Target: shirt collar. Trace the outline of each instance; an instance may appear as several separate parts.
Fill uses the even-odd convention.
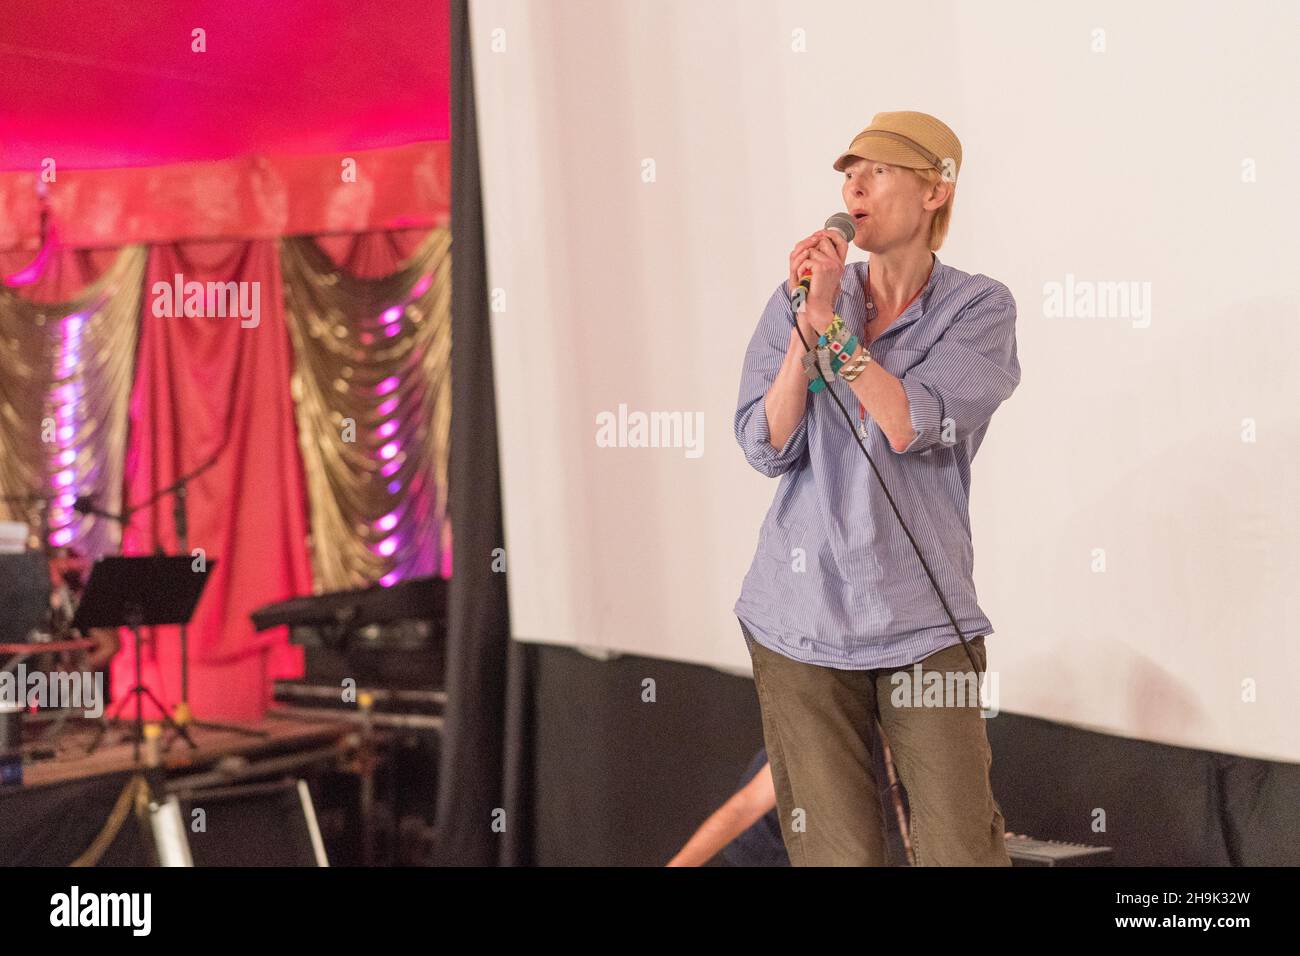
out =
[[[846,267],[842,276],[840,294],[835,310],[857,336],[861,336],[866,324],[866,291],[864,286],[869,259],[855,262]],[[911,325],[928,312],[932,295],[938,283],[942,270],[946,268],[932,251],[933,265],[928,282],[922,293],[889,327],[882,335],[892,335],[896,332]]]

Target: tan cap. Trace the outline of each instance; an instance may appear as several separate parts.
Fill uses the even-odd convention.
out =
[[[834,162],[834,169],[841,172],[856,159],[869,159],[914,169],[936,168],[945,174],[945,178],[955,182],[960,169],[962,155],[960,141],[949,127],[931,115],[911,110],[876,113],[870,125],[855,136],[847,151]]]

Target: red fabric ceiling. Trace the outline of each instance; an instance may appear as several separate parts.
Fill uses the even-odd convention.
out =
[[[377,148],[449,138],[449,29],[447,0],[275,0],[266,3],[195,0],[120,3],[101,0],[43,0],[38,4],[0,0],[0,170],[34,170],[45,157],[53,157],[61,170],[145,166],[261,154],[313,154]],[[206,53],[191,52],[193,29],[206,30]]]

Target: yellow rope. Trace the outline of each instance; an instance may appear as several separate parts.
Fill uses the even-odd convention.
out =
[[[147,808],[148,796],[148,786],[143,776],[136,774],[131,777],[120,794],[103,828],[85,852],[70,864],[71,867],[92,867],[97,865],[103,855],[115,840],[133,805],[138,815]]]

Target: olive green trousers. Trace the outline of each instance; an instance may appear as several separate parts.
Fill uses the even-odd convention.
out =
[[[910,804],[910,839],[917,866],[1010,866],[1004,835],[1005,821],[990,789],[991,752],[977,694],[955,692],[960,685],[972,689],[977,679],[961,643],[932,654],[917,665],[873,670],[845,670],[798,662],[757,643],[741,622],[741,628],[750,651],[783,836],[792,866],[889,866],[878,782],[874,778],[872,746],[879,746],[872,723],[879,722]],[[982,674],[988,667],[983,635],[968,640]],[[915,689],[939,683],[930,673],[943,674],[942,686],[953,691],[926,694]]]

